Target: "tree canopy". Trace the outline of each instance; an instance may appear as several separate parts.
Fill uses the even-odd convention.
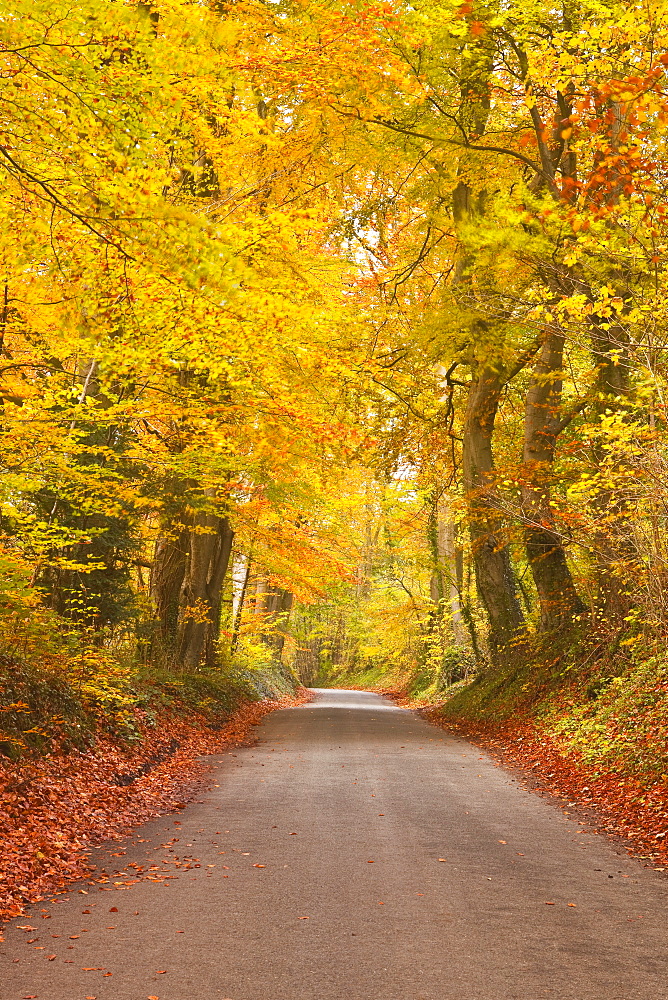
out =
[[[4,0],[1,4],[0,235],[1,554],[0,632],[6,658],[71,663],[74,649],[89,659],[98,692],[130,662],[189,672],[270,661],[289,665],[308,681],[326,667],[389,669],[401,662],[434,672],[444,683],[583,635],[615,636],[629,647],[666,634],[666,175],[668,16],[662,3],[540,2],[258,2]]]

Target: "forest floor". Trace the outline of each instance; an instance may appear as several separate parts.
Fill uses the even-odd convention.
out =
[[[201,758],[247,742],[251,730],[270,711],[307,702],[310,695],[303,689],[295,695],[274,700],[266,699],[244,704],[227,719],[216,723],[209,714],[164,710],[152,721],[137,719],[139,738],[130,743],[100,736],[89,750],[72,750],[66,754],[34,755],[0,764],[0,920],[22,913],[27,905],[59,891],[91,870],[90,848],[97,843],[127,835],[132,828],[160,814],[184,807],[197,793],[199,780],[207,768]]]

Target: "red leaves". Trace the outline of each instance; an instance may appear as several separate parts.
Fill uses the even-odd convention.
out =
[[[243,742],[253,726],[258,724],[268,711],[300,703],[300,699],[287,698],[276,702],[265,701],[248,704],[238,711],[221,730],[212,730],[203,717],[189,716],[188,723],[181,718],[164,714],[157,729],[147,729],[144,741],[130,750],[100,739],[95,751],[74,752],[66,756],[0,763],[0,840],[4,846],[0,863],[0,920],[19,915],[25,904],[63,889],[70,881],[90,875],[91,867],[86,855],[90,844],[123,834],[157,814],[183,807],[194,778],[203,771],[197,757]],[[142,766],[162,755],[161,763],[126,786],[117,783],[118,774],[139,773]],[[177,752],[168,752],[174,741],[178,744]],[[119,912],[115,906],[108,912]]]

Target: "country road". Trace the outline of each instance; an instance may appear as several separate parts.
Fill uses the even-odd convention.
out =
[[[320,690],[311,704],[270,714],[258,729],[259,743],[212,758],[212,772],[201,801],[140,828],[132,839],[96,852],[100,867],[120,873],[101,885],[77,885],[64,901],[40,904],[8,928],[0,953],[0,1000],[85,1000],[350,1000],[668,1000],[668,880],[529,791],[477,748],[370,693]]]

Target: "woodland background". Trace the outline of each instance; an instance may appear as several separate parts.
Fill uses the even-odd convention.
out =
[[[539,742],[593,786],[614,776],[629,792],[617,810],[637,811],[657,851],[667,831],[668,567],[666,462],[668,14],[662,2],[359,2],[296,0],[257,2],[3,0],[0,4],[0,375],[1,417],[0,750],[12,775],[42,756],[91,755],[109,738],[131,754],[185,711],[211,724],[245,700],[293,693],[299,683],[394,688],[463,725]]]

